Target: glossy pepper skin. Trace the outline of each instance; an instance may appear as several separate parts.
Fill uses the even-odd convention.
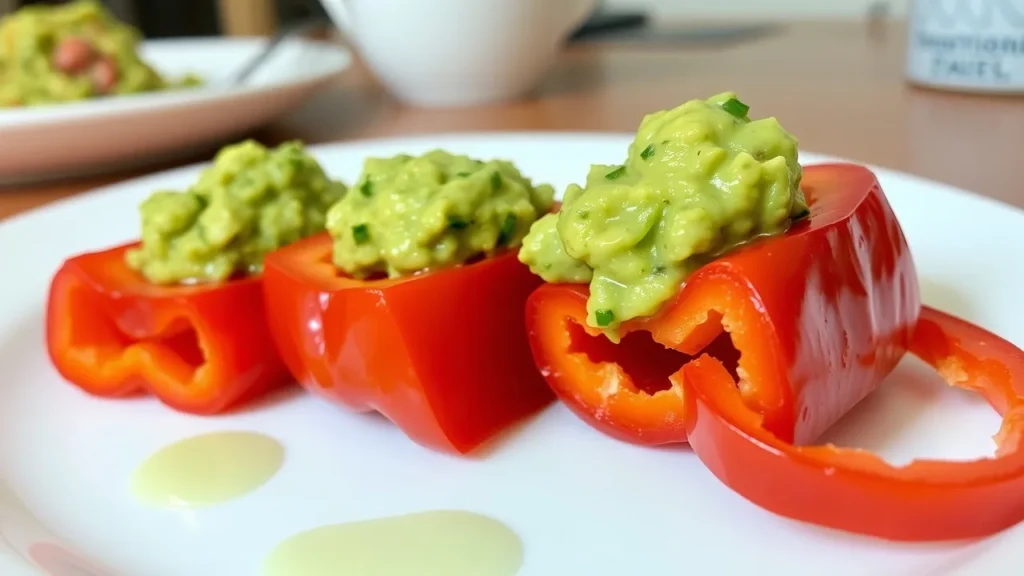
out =
[[[357,412],[379,411],[419,444],[444,452],[467,453],[519,420],[540,410],[555,398],[532,364],[522,313],[526,297],[542,282],[517,260],[514,251],[466,265],[397,279],[361,280],[340,276],[331,262],[332,242],[326,233],[307,238],[269,255],[265,262],[264,279],[269,320],[281,354],[295,378],[308,389]]]
[[[54,365],[63,377],[89,394],[115,398],[148,391],[176,410],[198,414],[216,414],[289,382],[290,377],[273,344],[264,313],[262,283],[260,277],[250,277],[217,284],[164,286],[151,284],[125,264],[125,252],[137,244],[128,244],[102,251],[79,255],[64,262],[51,282],[47,311],[47,350]]]
[[[876,387],[906,352],[920,309],[917,278],[906,240],[872,172],[857,165],[835,164],[805,167],[802,185],[812,213],[784,235],[758,240],[709,263],[690,276],[676,298],[654,316],[622,324],[623,344],[615,345],[585,325],[587,288],[574,285],[544,285],[530,297],[527,307],[527,323],[535,362],[555,392],[574,412],[599,429],[623,440],[649,445],[686,441],[694,400],[685,392],[683,366],[703,350],[733,365],[739,350],[738,368],[734,370],[742,400],[763,417],[763,427],[785,442],[805,443],[813,441]]]
[[[795,446],[766,430],[760,415],[738,396],[723,365],[706,355],[684,367],[686,392],[695,404],[688,423],[691,446],[713,473],[732,489],[754,503],[780,515],[840,529],[895,540],[947,540],[987,536],[1024,520],[1024,353],[1014,345],[978,327],[944,313],[924,307],[909,350],[936,369],[949,384],[979,393],[1004,417],[996,438],[996,458],[960,461],[916,460],[903,467],[890,465],[871,452],[827,446]]]

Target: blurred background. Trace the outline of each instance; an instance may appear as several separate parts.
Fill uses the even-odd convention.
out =
[[[105,163],[125,156],[142,163],[141,143],[166,154],[190,152],[193,157],[168,159],[167,166],[208,156],[214,147],[232,138],[253,137],[269,145],[293,138],[315,143],[438,132],[547,130],[633,132],[644,113],[672,107],[687,99],[733,89],[783,121],[807,149],[912,172],[1024,206],[1015,168],[1024,137],[1024,0],[488,0],[345,0],[361,22],[345,26],[341,0],[101,0],[117,18],[141,30],[148,39],[185,38],[177,43],[148,42],[154,65],[175,74],[196,72],[212,80],[178,122],[156,108],[142,123],[126,113],[102,124],[102,140],[67,125],[22,122],[16,135],[8,125],[0,142],[0,183],[46,177],[66,165],[111,170]],[[5,214],[127,175],[46,188],[47,196],[28,190]],[[234,94],[221,109],[212,103],[217,92],[238,86],[248,70],[257,70],[250,91],[264,91],[242,107]],[[299,71],[331,65],[339,73],[301,88]],[[320,44],[308,58],[284,49],[295,36]],[[0,0],[0,15],[30,4],[65,4],[59,0]],[[473,10],[475,35],[462,33],[459,17]],[[586,18],[565,18],[570,6],[584,7]],[[324,45],[335,51],[334,64],[323,64]],[[268,98],[287,89],[303,96]],[[131,150],[117,150],[117,143],[132,141]],[[39,152],[27,152],[25,142],[38,144]],[[553,33],[559,19],[570,24]],[[124,135],[137,128],[143,136]]]
[[[643,37],[653,40],[666,41],[671,39],[665,30],[652,26],[652,21],[691,19],[754,22],[812,19],[816,20],[887,16],[898,18],[906,14],[910,0],[725,0],[710,2],[699,0],[601,0],[597,11],[581,35],[598,33],[604,36],[620,36],[634,40]],[[103,0],[105,4],[121,19],[141,29],[146,36],[152,38],[186,36],[232,35],[268,35],[291,23],[312,18],[327,18],[319,0]],[[0,0],[0,15],[28,4],[61,4],[64,0]]]

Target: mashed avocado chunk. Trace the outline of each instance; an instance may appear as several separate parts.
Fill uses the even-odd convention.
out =
[[[327,228],[334,240],[334,263],[344,273],[357,279],[383,274],[394,277],[460,264],[480,256],[490,256],[504,249],[517,247],[537,217],[549,211],[553,203],[553,189],[546,185],[535,186],[511,163],[501,160],[481,161],[435,149],[421,156],[400,155],[388,158],[367,158],[363,172],[348,194],[327,213]]]
[[[96,0],[79,0],[56,6],[41,4],[26,6],[0,20],[0,107],[40,105],[85,99],[100,96],[155,91],[200,83],[196,77],[190,77],[179,83],[167,82],[140,58],[137,51],[141,36],[137,30],[120,22]]]
[[[264,256],[271,251],[315,233],[324,231],[327,209],[345,194],[345,185],[330,180],[318,163],[298,142],[289,142],[271,150],[251,140],[222,148],[211,167],[202,173],[197,183],[186,191],[158,191],[141,203],[142,246],[127,253],[127,263],[154,284],[163,284],[223,281],[238,273],[257,273],[261,271]]]
[[[693,271],[714,257],[756,237],[784,232],[793,220],[808,213],[800,186],[802,171],[798,161],[798,141],[773,118],[750,120],[747,107],[732,93],[722,93],[706,100],[692,100],[672,109],[646,115],[622,165],[593,165],[583,187],[574,184],[567,187],[560,212],[538,220],[525,238],[518,257],[547,282],[589,283],[588,324],[614,332],[619,322],[655,314]]]

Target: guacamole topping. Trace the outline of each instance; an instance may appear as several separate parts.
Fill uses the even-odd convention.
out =
[[[643,120],[623,165],[592,165],[583,187],[573,184],[566,189],[560,213],[541,217],[525,238],[518,257],[547,282],[589,283],[588,323],[613,335],[621,321],[652,315],[675,294],[688,276],[704,263],[753,238],[785,232],[793,220],[808,213],[800,185],[802,171],[798,161],[798,141],[773,118],[750,120],[747,107],[731,91],[648,115]]]
[[[218,282],[238,274],[262,272],[263,257],[269,252],[324,229],[327,209],[345,194],[345,185],[330,180],[318,163],[298,142],[289,142],[270,150],[252,140],[222,148],[212,166],[203,171],[197,183],[185,191],[157,191],[141,204],[142,246],[127,253],[127,264],[156,284]]]
[[[546,185],[535,186],[511,163],[501,160],[481,161],[435,149],[421,156],[400,155],[388,158],[367,158],[361,175],[349,193],[327,212],[327,228],[334,240],[334,263],[345,274],[355,278],[367,278],[380,275],[395,277],[461,264],[481,256],[488,257],[502,250],[518,247],[523,237],[540,215],[549,211],[553,203],[553,189]]]
[[[80,100],[107,95],[156,91],[200,83],[197,77],[189,77],[180,82],[168,82],[138,57],[138,46],[142,36],[137,30],[120,22],[96,0],[79,0],[56,6],[41,4],[26,6],[0,20],[0,107],[28,106]]]

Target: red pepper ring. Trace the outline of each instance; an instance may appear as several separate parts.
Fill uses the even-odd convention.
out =
[[[724,365],[706,354],[684,366],[684,390],[696,409],[689,413],[687,427],[690,444],[705,465],[726,485],[753,503],[782,516],[857,533],[906,541],[964,539],[991,535],[1024,519],[1024,350],[972,324],[924,306],[909,350],[936,369],[950,385],[978,392],[1004,417],[997,436],[997,457],[965,462],[922,459],[901,467],[892,466],[871,452],[830,446],[795,446],[778,438],[763,427],[761,415],[744,403]]]
[[[160,286],[148,282],[125,264],[125,252],[138,244],[134,243],[79,255],[66,260],[51,281],[46,321],[48,353],[55,367],[64,378],[86,392],[98,396],[117,398],[149,391],[166,404],[178,410],[199,414],[219,413],[291,381],[288,371],[276,352],[264,312],[262,278],[248,277],[217,284]]]

